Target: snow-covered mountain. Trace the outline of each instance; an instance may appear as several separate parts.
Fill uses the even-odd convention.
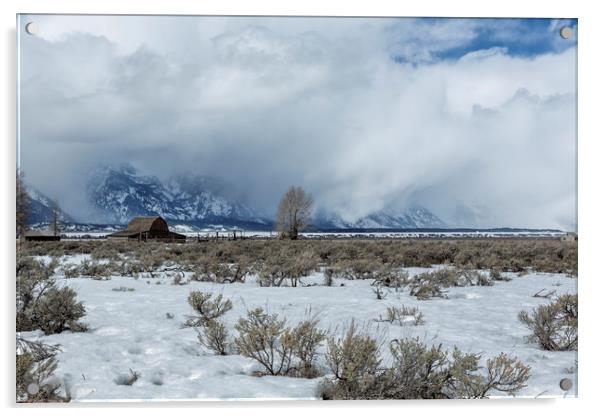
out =
[[[127,223],[132,217],[142,215],[160,215],[170,222],[202,226],[223,225],[266,228],[271,222],[263,218],[252,209],[234,197],[228,184],[219,179],[205,176],[178,176],[164,183],[154,176],[146,176],[139,174],[136,169],[129,165],[117,166],[104,166],[95,170],[90,176],[87,188],[87,197],[96,216],[109,223]]]
[[[27,185],[26,188],[28,197],[27,202],[27,221],[28,225],[32,226],[49,223],[53,221],[54,213],[54,209],[56,208],[58,215],[58,220],[62,222],[69,222],[73,219],[67,214],[48,197],[31,186]]]
[[[238,196],[230,184],[218,178],[207,176],[178,176],[164,182],[154,176],[143,175],[130,165],[102,166],[92,171],[87,179],[86,196],[91,209],[83,215],[81,208],[77,223],[66,212],[60,211],[60,221],[78,227],[99,224],[126,224],[133,216],[150,215],[159,215],[165,218],[175,230],[186,231],[209,227],[236,227],[258,230],[266,230],[274,228],[272,219],[261,215]],[[345,219],[337,213],[321,210],[315,213],[312,223],[314,229],[391,229],[446,228],[446,224],[425,208],[421,206],[412,206],[403,210],[388,208],[351,221]],[[52,200],[29,186],[30,204],[30,224],[49,223],[52,218]]]
[[[387,208],[352,221],[344,220],[340,215],[331,213],[319,213],[316,217],[314,221],[315,226],[319,228],[376,229],[405,229],[428,228],[447,228],[446,224],[436,216],[425,208],[420,206],[413,206],[400,211],[392,208]]]

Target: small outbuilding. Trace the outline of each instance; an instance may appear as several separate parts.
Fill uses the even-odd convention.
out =
[[[61,237],[56,233],[50,230],[27,230],[24,234],[25,241],[60,241]]]
[[[167,223],[161,216],[143,216],[133,218],[128,224],[127,229],[110,234],[106,237],[109,239],[131,240],[140,241],[185,241],[187,236],[176,233],[169,230]]]
[[[566,243],[573,243],[577,242],[577,234],[573,232],[570,232],[565,234],[561,237],[561,241],[565,242]]]

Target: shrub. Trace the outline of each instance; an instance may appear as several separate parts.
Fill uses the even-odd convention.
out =
[[[264,312],[262,308],[257,308],[248,312],[246,318],[241,318],[235,326],[239,334],[234,341],[237,351],[242,355],[253,359],[260,363],[265,371],[261,374],[278,375],[286,375],[302,377],[314,377],[318,375],[318,371],[315,365],[316,352],[319,345],[325,338],[325,332],[317,328],[318,321],[315,317],[301,322],[294,328],[286,327],[286,319],[279,319],[277,315]]]
[[[381,285],[386,287],[393,288],[397,290],[407,284],[409,277],[408,272],[403,270],[396,270],[392,267],[388,266],[384,266],[379,269],[373,272],[375,282]]]
[[[282,264],[275,261],[268,261],[263,263],[258,267],[259,271],[258,276],[258,282],[261,287],[270,287],[275,286],[280,287],[287,277],[285,269]]]
[[[344,239],[340,241],[330,240],[300,240],[293,244],[287,241],[265,240],[248,240],[224,241],[214,244],[196,244],[168,246],[162,243],[140,243],[132,242],[122,243],[102,241],[68,241],[41,243],[29,242],[20,243],[20,251],[25,255],[51,255],[56,256],[93,253],[93,258],[112,258],[118,260],[114,254],[115,249],[122,259],[127,258],[137,263],[144,258],[156,263],[151,272],[159,271],[163,262],[173,262],[184,264],[192,270],[198,268],[202,257],[221,263],[234,264],[246,257],[262,263],[275,255],[291,259],[305,251],[315,252],[317,258],[328,267],[342,267],[357,262],[353,277],[346,269],[346,278],[373,278],[371,271],[384,264],[400,267],[429,267],[433,264],[452,264],[459,268],[478,268],[517,272],[529,269],[545,272],[577,274],[577,244],[567,245],[558,240],[546,238],[526,241],[519,239],[475,239],[460,241],[435,239],[415,241],[392,240],[366,241]],[[104,257],[103,251],[111,251],[110,257]]]
[[[119,250],[113,246],[105,245],[101,245],[96,247],[92,250],[90,254],[92,259],[95,260],[107,259],[114,260],[120,260]]]
[[[377,300],[382,300],[386,298],[389,293],[388,289],[378,282],[374,282],[372,286],[372,290],[373,292],[376,296]]]
[[[16,268],[16,327],[17,331],[29,331],[35,329],[32,319],[32,315],[35,304],[38,300],[44,296],[47,291],[54,287],[55,282],[51,277],[57,264],[53,262],[47,265],[30,257],[18,256]]]
[[[65,278],[76,278],[80,276],[80,269],[78,265],[68,264],[66,264],[61,267],[61,269]]]
[[[85,326],[77,322],[86,313],[83,304],[76,301],[76,291],[67,287],[59,289],[55,288],[55,282],[51,277],[57,262],[51,262],[47,265],[29,257],[19,257],[17,262],[16,321],[16,331],[29,331],[37,329],[43,330],[45,334],[59,333],[68,328],[74,331],[86,330]]]
[[[192,327],[201,327],[207,322],[218,318],[227,312],[232,309],[232,302],[228,299],[224,301],[222,294],[218,294],[212,301],[213,293],[194,291],[188,296],[188,302],[197,314],[197,316],[192,316],[186,321],[185,326]]]
[[[47,335],[59,333],[66,329],[74,331],[86,331],[86,325],[76,322],[85,315],[85,309],[82,303],[76,300],[77,294],[73,289],[66,287],[58,289],[53,287],[46,292],[34,305],[32,316],[33,327],[41,329]]]
[[[475,270],[461,270],[458,275],[459,275],[458,282],[453,286],[491,286],[495,283],[485,274]]]
[[[295,253],[291,256],[276,254],[263,263],[259,268],[259,283],[261,287],[277,286],[281,286],[287,279],[292,287],[296,287],[301,278],[307,276],[318,267],[318,261],[313,251],[307,250],[300,253]]]
[[[135,291],[135,289],[130,287],[120,286],[119,287],[115,287],[111,289],[112,291],[117,292],[130,292]]]
[[[356,325],[353,320],[342,338],[337,339],[331,338],[328,341],[328,348],[326,358],[329,367],[337,380],[345,380],[349,381],[361,378],[376,373],[381,362],[379,354],[380,347],[375,340],[368,335],[359,333]]]
[[[488,359],[486,366],[487,370],[487,376],[481,383],[479,394],[476,398],[484,398],[491,389],[514,395],[521,389],[526,387],[526,383],[530,375],[530,368],[526,366],[516,358],[510,358],[503,353],[493,358]]]
[[[430,272],[427,272],[416,275],[409,282],[410,295],[415,296],[420,300],[424,300],[436,297],[446,298],[446,296],[443,289],[451,287],[476,286],[489,286],[493,285],[493,281],[488,278],[485,274],[472,270],[458,270],[450,268],[444,268]]]
[[[387,307],[386,314],[386,318],[380,318],[381,321],[385,321],[391,323],[396,323],[402,326],[408,325],[410,324],[416,326],[425,324],[423,313],[419,311],[417,307],[406,307],[404,304],[400,307]]]
[[[227,283],[244,282],[247,276],[251,271],[251,266],[249,260],[246,258],[241,258],[236,263],[232,264],[221,263],[217,262],[209,263],[208,268],[207,275],[210,281],[217,283]]]
[[[379,261],[373,258],[359,258],[361,259],[350,260],[343,263],[343,274],[346,278],[355,280],[360,279],[370,279],[375,278],[375,274],[382,269],[382,262]]]
[[[340,241],[330,240],[301,240],[294,242],[271,240],[248,240],[224,241],[214,244],[195,244],[172,246],[167,250],[164,243],[151,243],[92,241],[26,242],[20,244],[20,252],[25,255],[51,255],[56,256],[93,253],[93,258],[112,258],[117,261],[114,251],[119,253],[121,259],[129,258],[130,262],[147,264],[151,266],[148,270],[153,274],[161,269],[162,263],[169,261],[187,265],[191,270],[199,268],[203,258],[221,263],[234,264],[246,257],[262,263],[274,256],[292,259],[304,251],[315,252],[316,258],[328,267],[343,268],[347,278],[373,278],[373,271],[383,264],[389,264],[401,267],[429,267],[433,264],[451,264],[459,268],[496,269],[502,271],[519,272],[530,268],[536,271],[577,275],[577,244],[566,244],[556,239],[543,238],[527,241],[520,239],[474,239],[461,241],[434,239],[414,241],[398,240],[361,241],[345,239]]]
[[[123,276],[129,276],[133,277],[138,278],[140,274],[144,272],[142,265],[138,262],[134,260],[128,259],[124,259],[116,268],[118,273]]]
[[[441,285],[434,281],[426,280],[416,282],[412,282],[410,285],[410,290],[409,294],[412,296],[416,296],[417,300],[425,300],[430,299],[435,297],[442,298],[446,298],[447,296],[443,291]]]
[[[92,261],[85,259],[80,263],[79,270],[80,275],[84,276],[89,277],[95,280],[99,280],[108,279],[111,274],[111,267],[107,264],[101,263],[95,260]]]
[[[228,354],[230,350],[230,344],[228,331],[224,324],[220,322],[216,318],[205,322],[198,333],[198,339],[201,344],[207,348],[213,351],[218,355],[222,355],[223,356]]]
[[[356,325],[353,320],[342,338],[337,339],[329,338],[326,356],[326,362],[334,376],[334,381],[326,380],[321,387],[321,396],[325,399],[346,399],[365,398],[374,385],[374,381],[378,376],[381,362],[380,353],[380,345],[372,338],[366,334],[359,333]]]
[[[116,377],[114,381],[118,385],[128,386],[132,386],[139,378],[140,377],[140,373],[135,371],[131,369],[129,369],[129,373],[125,374],[121,374]]]
[[[296,375],[307,378],[317,377],[319,373],[315,365],[315,360],[317,356],[317,347],[326,339],[326,332],[318,328],[318,319],[314,317],[299,323],[292,331],[292,336],[294,341],[293,354],[300,361],[296,367]]]
[[[330,265],[324,268],[324,274],[325,278],[333,279],[336,278],[349,278],[349,277],[346,270],[343,265],[336,263],[338,264]]]
[[[293,346],[294,341],[291,332],[286,330],[284,319],[279,319],[276,314],[268,314],[261,308],[257,308],[248,312],[246,318],[240,318],[235,327],[239,334],[234,341],[237,351],[242,355],[254,359],[262,365],[268,375],[287,375],[291,369]]]
[[[394,360],[392,368],[383,376],[385,387],[382,398],[409,399],[432,399],[465,397],[459,392],[464,386],[477,382],[474,373],[478,368],[478,356],[473,354],[463,354],[458,350],[454,349],[452,361],[449,360],[448,353],[442,349],[442,345],[428,347],[417,339],[394,340],[390,345],[390,350]]]
[[[42,402],[64,402],[69,400],[69,397],[64,397],[59,394],[61,385],[54,380],[54,372],[57,366],[57,361],[55,356],[59,349],[59,347],[32,341],[28,341],[21,338],[17,338],[16,373],[16,398],[17,402],[37,403]],[[29,385],[37,387],[37,391],[28,390]]]
[[[479,363],[481,357],[476,354],[465,354],[455,347],[451,355],[443,350],[441,345],[428,347],[418,339],[405,339],[392,342],[390,348],[395,363],[385,376],[387,388],[384,392],[384,398],[396,399],[463,398],[485,398],[493,390],[501,391],[512,395],[524,388],[529,377],[530,369],[515,358],[510,360],[504,353],[488,360],[486,366],[488,375],[482,376],[479,372],[480,368]]]
[[[149,274],[147,275],[152,278],[156,277],[156,273],[159,272],[163,265],[164,259],[162,255],[156,255],[159,253],[144,253],[138,257],[136,267],[138,269],[143,273]]]
[[[486,366],[486,374],[482,375],[479,363],[481,357],[476,354],[465,354],[455,347],[451,354],[442,349],[441,345],[428,347],[418,339],[394,340],[390,345],[390,350],[393,357],[393,365],[388,368],[379,368],[377,363],[367,371],[359,371],[354,374],[354,378],[340,378],[334,368],[334,380],[326,380],[321,387],[322,397],[328,399],[443,399],[466,398],[485,398],[494,390],[513,395],[526,386],[530,373],[530,368],[514,358],[501,354],[487,361]]]
[[[202,255],[191,260],[191,264],[193,271],[191,278],[191,280],[198,281],[209,281],[213,282],[212,271],[214,267],[215,261],[211,258],[206,255]]]
[[[490,272],[490,278],[494,281],[511,281],[512,279],[508,277],[503,276],[500,271],[499,269],[492,269]]]
[[[329,287],[333,285],[334,281],[334,273],[332,269],[328,268],[324,270],[323,276],[323,285]]]
[[[578,300],[577,295],[565,294],[549,304],[540,306],[529,313],[525,311],[519,312],[518,319],[532,331],[528,341],[537,342],[540,347],[545,350],[556,351],[577,350],[578,344]]]
[[[173,278],[172,285],[185,285],[189,282],[184,279],[185,276],[183,272],[178,272],[173,274]]]

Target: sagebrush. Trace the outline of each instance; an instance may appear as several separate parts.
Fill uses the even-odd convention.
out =
[[[53,261],[47,264],[29,257],[19,256],[17,261],[16,312],[16,331],[28,331],[40,329],[47,335],[61,332],[67,329],[74,331],[81,331],[86,330],[86,326],[78,321],[85,316],[85,306],[76,300],[77,294],[73,289],[66,287],[57,288],[53,276],[57,263]]]
[[[531,330],[530,341],[537,342],[540,347],[545,350],[556,351],[577,350],[578,346],[578,296],[575,294],[566,294],[559,297],[554,301],[546,305],[542,305],[530,312],[524,311],[520,312],[518,317],[520,321]]]
[[[390,343],[390,351],[393,358],[392,366],[383,366],[379,353],[378,342],[366,334],[360,334],[353,325],[342,339],[329,341],[328,362],[333,374],[333,378],[328,378],[322,383],[320,392],[323,399],[443,399],[466,398],[486,398],[494,390],[514,395],[525,387],[530,375],[530,368],[515,358],[502,354],[487,360],[483,372],[479,363],[481,358],[479,354],[465,353],[456,348],[450,353],[439,345],[430,347],[418,339],[409,339],[395,340]]]
[[[316,350],[319,344],[325,339],[326,333],[318,328],[319,321],[314,317],[301,322],[295,327],[287,327],[285,318],[279,318],[277,314],[268,314],[261,307],[248,311],[246,317],[240,318],[234,328],[239,332],[234,341],[237,352],[242,355],[254,359],[264,368],[260,374],[297,376],[301,377],[313,377],[318,375],[319,371],[315,366]]]
[[[194,291],[189,294],[188,301],[189,305],[193,308],[196,313],[196,316],[190,316],[185,323],[185,326],[194,327],[201,327],[209,321],[216,319],[220,317],[231,309],[232,309],[232,302],[228,299],[224,300],[222,293],[214,297],[212,293],[198,291]]]

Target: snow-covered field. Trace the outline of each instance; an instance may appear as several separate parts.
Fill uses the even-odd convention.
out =
[[[555,231],[455,231],[404,231],[394,232],[390,231],[372,232],[353,232],[349,231],[331,232],[306,232],[300,233],[302,237],[312,239],[346,239],[350,238],[365,239],[394,239],[417,238],[515,238],[519,237],[542,238],[558,238],[566,233]],[[205,238],[214,238],[216,234],[216,229],[205,229],[197,231],[191,230],[190,226],[176,225],[170,228],[175,232],[182,233],[192,240],[198,237]],[[111,233],[107,231],[97,231],[93,232],[63,232],[67,239],[77,239],[85,238],[100,239]],[[271,231],[243,231],[237,230],[237,236],[241,237],[261,239],[278,238],[278,233]],[[226,228],[217,231],[221,237],[233,236],[233,231]]]
[[[377,300],[368,280],[336,280],[332,287],[322,286],[322,275],[318,273],[303,279],[304,284],[318,284],[304,287],[261,287],[250,277],[246,283],[222,284],[194,282],[184,285],[172,285],[173,279],[167,276],[151,279],[114,276],[109,280],[77,279],[60,279],[60,283],[76,290],[86,309],[85,323],[90,327],[89,332],[44,336],[37,332],[22,334],[27,338],[61,344],[62,350],[58,355],[59,364],[55,374],[60,378],[74,401],[126,400],[271,399],[315,399],[321,378],[309,379],[271,376],[257,377],[251,374],[260,368],[253,360],[238,355],[216,356],[199,344],[194,329],[181,327],[192,311],[186,299],[192,290],[221,293],[235,305],[223,318],[231,333],[235,336],[234,323],[250,309],[258,306],[285,317],[293,324],[312,313],[319,315],[321,327],[334,333],[340,331],[354,319],[369,331],[389,339],[404,337],[419,337],[429,344],[441,344],[450,349],[455,345],[465,352],[482,353],[482,363],[489,357],[504,352],[517,357],[531,367],[531,378],[520,396],[576,396],[576,352],[548,352],[524,341],[529,331],[518,322],[517,314],[550,301],[531,296],[543,288],[555,290],[557,294],[576,293],[577,280],[563,275],[534,273],[523,276],[510,275],[514,280],[507,282],[495,282],[495,286],[452,288],[447,291],[449,299],[417,300],[405,291],[391,291],[384,300]],[[402,306],[416,306],[424,313],[426,324],[421,326],[402,326],[374,321],[390,306]],[[131,386],[118,385],[118,379],[129,375],[130,369],[139,373],[141,377]],[[567,394],[559,388],[561,378],[572,378],[574,386]],[[408,268],[411,275],[427,270],[419,268]],[[120,292],[111,290],[122,286],[135,290]],[[77,263],[82,255],[68,260]],[[386,344],[382,356],[388,359]]]

